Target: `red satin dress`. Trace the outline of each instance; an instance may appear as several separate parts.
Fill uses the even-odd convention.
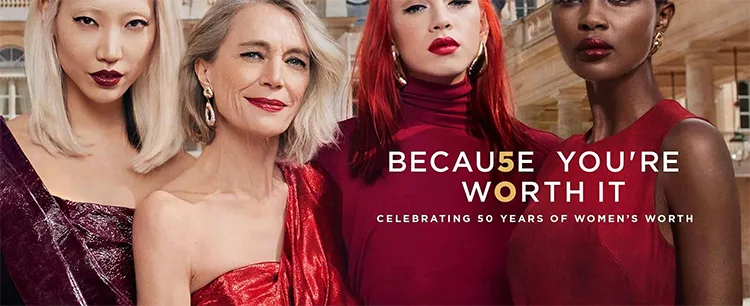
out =
[[[560,158],[555,154],[547,158],[536,179],[541,189],[537,196],[540,202],[529,204],[526,214],[543,215],[544,223],[523,223],[518,225],[509,242],[508,266],[513,299],[516,304],[594,305],[630,305],[634,304],[667,305],[675,303],[677,291],[676,253],[674,248],[663,237],[656,222],[646,222],[645,215],[656,215],[654,197],[657,174],[649,168],[642,173],[640,158],[629,161],[628,157],[633,150],[638,157],[642,151],[661,152],[663,140],[673,126],[684,119],[695,117],[674,100],[663,100],[624,130],[608,138],[592,143],[586,143],[590,134],[570,136],[558,149],[565,156],[577,151],[566,174]],[[556,188],[554,202],[550,201],[549,188],[541,188],[543,181],[569,182],[578,190],[578,181],[583,182],[583,201],[576,195],[571,195],[571,202],[567,202],[564,188]],[[578,165],[578,156],[586,151],[596,152],[602,158],[599,170],[586,174]],[[618,222],[576,222],[573,215],[616,216],[630,216]],[[613,174],[606,167],[606,151],[617,157],[620,152],[625,152],[622,171]],[[619,190],[619,202],[615,202],[613,189],[607,185],[608,180],[626,182]],[[569,215],[565,223],[550,222],[550,215]],[[604,182],[604,194],[600,203],[598,182]],[[619,163],[619,157],[611,164],[615,168]]]
[[[343,253],[343,242],[340,229],[340,193],[319,170],[312,166],[291,167],[281,167],[289,188],[285,224],[284,244],[279,262],[265,262],[253,264],[230,271],[219,276],[210,283],[194,292],[191,301],[192,305],[348,305],[357,304],[357,300],[352,297],[343,275],[346,275]]]

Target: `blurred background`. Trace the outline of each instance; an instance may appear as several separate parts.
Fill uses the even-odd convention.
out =
[[[692,112],[709,120],[725,135],[735,166],[736,181],[741,200],[744,297],[750,297],[750,160],[746,160],[750,152],[750,90],[750,0],[672,0],[676,7],[676,15],[665,36],[664,45],[653,59],[657,79],[664,96],[678,101]],[[550,18],[552,0],[492,0],[504,26],[506,63],[512,84],[517,117],[530,126],[555,133],[562,137],[585,132],[591,125],[591,117],[585,95],[585,82],[570,71],[559,53]],[[8,120],[28,110],[28,91],[24,74],[24,24],[31,0],[0,0],[0,114]],[[355,53],[370,0],[304,0],[326,24],[330,33],[349,54],[351,68],[355,60]],[[180,0],[183,26],[186,34],[216,0]],[[339,119],[347,119],[355,114],[350,104],[337,106]],[[195,145],[189,145],[188,150],[197,155],[201,149]],[[357,83],[356,72],[353,82]]]

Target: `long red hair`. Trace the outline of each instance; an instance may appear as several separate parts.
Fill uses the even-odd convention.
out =
[[[359,77],[356,106],[358,118],[348,156],[351,174],[355,177],[362,177],[366,182],[371,183],[378,179],[387,163],[388,151],[399,148],[394,138],[400,116],[400,101],[394,75],[395,68],[391,51],[392,41],[388,0],[372,0],[357,53],[357,62]],[[476,121],[480,136],[487,140],[493,150],[518,150],[527,148],[530,141],[514,117],[509,92],[510,88],[503,60],[503,41],[500,21],[494,10],[490,0],[477,0],[487,20],[489,31],[486,44],[488,61],[484,73],[473,81],[473,87],[469,106],[472,118]]]

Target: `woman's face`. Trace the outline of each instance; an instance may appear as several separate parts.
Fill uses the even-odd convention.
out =
[[[481,42],[487,38],[487,25],[484,15],[479,6],[479,0],[390,0],[390,22],[393,42],[397,51],[400,55],[406,72],[409,76],[428,81],[446,84],[455,83],[463,79],[471,62],[476,56]]]
[[[239,11],[230,21],[230,30],[217,52],[215,59],[211,62],[200,60],[196,61],[196,72],[204,88],[208,86],[213,90],[217,116],[217,125],[228,124],[241,130],[262,137],[275,137],[285,132],[302,105],[310,74],[310,52],[303,32],[296,18],[289,12],[274,5],[262,3],[248,6]]]
[[[622,76],[632,71],[648,58],[656,31],[664,31],[674,11],[673,6],[664,6],[658,10],[654,0],[554,0],[552,19],[554,29],[562,55],[567,64],[576,74],[589,81],[611,80]]]
[[[85,97],[97,103],[108,103],[118,101],[149,65],[157,26],[154,14],[154,1],[146,0],[65,0],[60,2],[60,6],[55,22],[55,39],[58,58],[66,79],[68,90],[79,90]]]

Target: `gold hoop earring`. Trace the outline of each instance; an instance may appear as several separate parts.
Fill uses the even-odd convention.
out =
[[[477,54],[474,59],[471,63],[469,67],[468,73],[471,78],[475,80],[482,74],[483,74],[486,69],[488,63],[488,59],[486,47],[484,40],[480,45]]]
[[[655,35],[653,45],[649,55],[650,56],[654,55],[660,48],[662,45],[663,47],[663,41],[664,33],[660,31]]]
[[[395,45],[392,45],[392,55],[394,63],[395,70],[394,73],[397,85],[400,88],[404,87],[407,83],[403,69],[400,62],[399,56],[395,49]]]

